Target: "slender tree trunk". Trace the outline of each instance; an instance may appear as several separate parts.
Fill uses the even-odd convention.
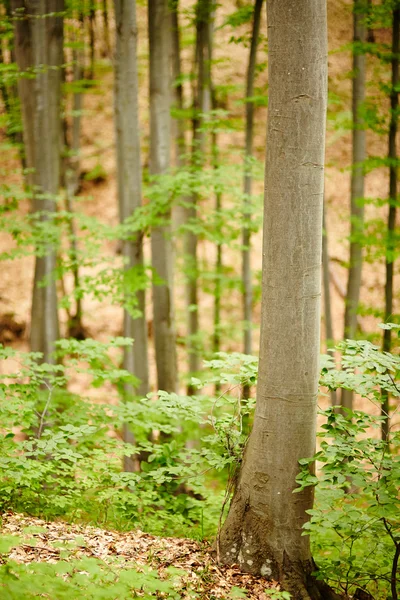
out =
[[[33,206],[34,212],[46,212],[40,218],[44,220],[49,219],[56,210],[55,197],[59,189],[61,134],[60,114],[61,86],[61,67],[63,59],[63,22],[62,13],[64,9],[63,0],[13,0],[12,5],[13,11],[22,11],[27,17],[15,20],[15,50],[17,63],[20,71],[35,68],[39,69],[34,79],[19,77],[18,87],[21,102],[27,162],[28,167],[33,169],[30,181],[34,195]],[[54,276],[56,261],[56,250],[49,245],[45,255],[36,258],[31,320],[31,350],[42,352],[44,361],[51,362],[55,342],[59,336],[56,287]],[[45,278],[47,283],[44,287],[40,285]]]
[[[385,294],[385,322],[390,322],[393,312],[393,292],[394,256],[396,242],[394,237],[396,221],[397,185],[397,156],[396,141],[398,125],[398,109],[399,103],[398,99],[399,83],[399,54],[400,50],[399,39],[400,8],[393,9],[392,44],[392,84],[390,97],[391,111],[388,146],[388,157],[390,162],[389,179],[389,210],[387,228],[386,271]],[[389,432],[389,397],[387,391],[383,390],[382,414],[385,418],[382,424],[382,439],[386,440]],[[383,345],[384,352],[390,352],[391,348],[391,330],[384,330]]]
[[[332,319],[331,306],[330,281],[329,259],[328,244],[328,236],[326,222],[326,203],[324,199],[323,224],[322,255],[323,284],[325,327],[326,346],[327,348],[332,348],[334,344],[334,339]],[[332,407],[333,406],[337,405],[337,397],[336,390],[331,390],[330,393]]]
[[[353,7],[354,32],[353,39],[354,46],[353,51],[353,73],[352,106],[353,121],[352,144],[351,210],[350,255],[344,321],[344,337],[354,339],[357,332],[357,313],[360,293],[362,266],[362,245],[358,238],[363,231],[364,223],[364,163],[366,156],[366,134],[362,117],[360,111],[365,100],[366,57],[364,50],[357,45],[365,43],[367,34],[367,28],[365,24],[365,20],[368,9],[368,0],[355,0]],[[353,402],[353,392],[343,389],[341,396],[341,406],[352,410]]]
[[[169,62],[171,37],[170,26],[170,16],[168,8],[168,0],[149,0],[148,7],[150,59],[150,173],[154,175],[166,172],[170,164],[170,129],[171,125],[170,112],[171,101],[170,78],[170,66]],[[173,302],[173,264],[172,245],[170,237],[170,213],[165,215],[167,221],[165,225],[153,228],[151,236],[152,264],[157,274],[164,283],[160,285],[153,285],[154,327],[158,388],[173,393],[177,387],[177,367]]]
[[[18,89],[17,84],[7,85],[4,79],[0,78],[0,88],[3,100],[5,110],[9,117],[11,126],[7,128],[6,132],[12,142],[17,145],[22,168],[24,170],[26,167],[25,154],[24,156],[22,131],[19,131],[16,127],[19,121],[19,110],[17,102],[18,94]],[[6,37],[1,40],[0,51],[0,64],[12,63],[15,62],[15,53],[11,43]],[[11,24],[11,9],[10,2],[5,2],[4,10],[5,14],[1,17]],[[8,55],[8,61],[5,60],[4,49]]]
[[[252,354],[252,306],[253,302],[251,260],[251,213],[252,203],[251,199],[252,187],[252,178],[251,167],[248,161],[252,158],[253,152],[254,106],[253,101],[246,101],[245,157],[244,194],[243,214],[244,222],[242,234],[243,249],[242,254],[243,307],[244,330],[243,351],[246,354]],[[248,99],[252,97],[254,93],[254,84],[256,65],[256,59],[261,18],[261,11],[264,0],[255,0],[252,35],[247,73],[246,88],[246,98]],[[244,386],[243,391],[243,397],[248,398],[250,394],[250,386]]]
[[[137,36],[136,13],[136,0],[115,0],[116,36],[115,79],[115,112],[118,182],[119,208],[121,222],[132,216],[142,203],[142,193],[141,184],[142,180],[138,110]],[[136,394],[144,397],[149,391],[147,332],[145,309],[145,294],[143,290],[135,292],[135,299],[141,315],[133,320],[129,312],[125,307],[124,314],[123,336],[134,338],[133,348],[126,348],[124,354],[124,368],[141,380],[136,390],[125,388],[125,395]],[[138,235],[134,239],[124,240],[122,248],[122,253],[125,260],[127,269],[134,269],[130,275],[127,270],[127,277],[133,278],[138,275],[137,270],[143,270],[142,236]],[[138,462],[136,457],[124,457],[124,467],[127,472],[137,470]],[[124,426],[124,441],[134,443],[133,434],[127,426]],[[129,302],[129,285],[125,301]]]
[[[220,536],[219,552],[221,561],[229,564],[238,562],[242,569],[277,580],[292,594],[293,600],[333,598],[333,594],[310,576],[314,569],[308,536],[302,536],[302,526],[309,518],[306,512],[313,504],[312,488],[294,494],[299,458],[312,456],[315,450],[316,408],[318,392],[319,364],[324,145],[327,89],[327,42],[326,3],[311,0],[268,0],[269,94],[264,221],[261,332],[259,374],[254,424],[244,456],[229,513]]]
[[[102,0],[102,10],[103,24],[104,46],[104,51],[106,56],[110,56],[111,54],[110,34],[109,25],[108,0]]]
[[[89,34],[90,63],[89,70],[88,79],[92,80],[94,79],[95,63],[95,21],[96,15],[95,0],[89,0],[89,14],[88,16]]]
[[[172,71],[174,98],[174,105],[178,112],[178,116],[175,120],[174,134],[174,143],[175,147],[176,163],[178,167],[183,166],[184,162],[184,155],[186,152],[185,128],[181,113],[184,108],[183,86],[182,81],[180,37],[179,18],[179,0],[175,0],[173,4],[171,12],[172,32]]]
[[[214,315],[213,338],[213,354],[218,353],[221,349],[221,312],[222,290],[223,255],[222,242],[218,239],[216,246],[215,279],[214,296]],[[221,225],[222,195],[220,191],[217,191],[215,197],[215,206],[217,229],[216,233],[220,239],[221,233]],[[214,168],[218,168],[218,138],[216,132],[213,132],[212,137],[213,156]],[[215,389],[216,394],[220,391],[220,384],[216,382]],[[215,97],[213,100],[213,108],[216,109]]]
[[[209,24],[212,8],[212,0],[198,0],[196,6],[196,36],[195,65],[197,69],[196,87],[194,94],[193,141],[193,170],[200,169],[204,160],[205,140],[205,134],[201,129],[203,118],[203,114],[209,112],[211,108],[210,58],[209,53],[210,46],[209,37]],[[194,374],[200,370],[200,355],[198,335],[199,331],[198,296],[198,273],[197,250],[198,238],[194,232],[188,230],[185,241],[185,252],[187,267],[187,291],[189,374]],[[194,194],[187,212],[188,223],[195,222],[197,218],[197,205],[198,199],[196,194]],[[189,384],[188,395],[196,392]]]
[[[82,299],[79,291],[80,282],[77,235],[74,217],[74,197],[78,193],[80,185],[80,158],[81,116],[83,105],[83,94],[79,91],[74,91],[72,101],[72,121],[69,135],[64,137],[69,149],[69,157],[65,159],[65,169],[66,209],[71,214],[69,226],[71,259],[73,264],[72,269],[75,297],[75,314],[68,314],[68,336],[80,340],[85,339],[86,333],[83,321]],[[83,76],[83,55],[81,50],[73,48],[72,52],[73,64],[73,82],[78,85]],[[84,33],[83,28],[83,16],[80,14],[78,29],[73,38],[77,45],[83,42]]]

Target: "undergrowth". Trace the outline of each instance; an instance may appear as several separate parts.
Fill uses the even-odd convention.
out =
[[[128,372],[119,368],[121,349],[132,340],[117,338],[105,344],[93,341],[60,340],[57,345],[57,365],[39,364],[39,355],[19,353],[9,348],[0,348],[0,359],[15,360],[19,368],[4,377],[0,387],[0,509],[21,512],[51,520],[59,518],[123,530],[138,528],[154,534],[209,539],[215,536],[225,495],[238,468],[251,424],[255,399],[244,400],[241,394],[243,385],[256,383],[257,359],[237,354],[220,354],[207,363],[203,380],[193,379],[192,384],[198,387],[198,393],[191,397],[161,392],[121,401],[124,383],[136,384]],[[400,439],[394,404],[387,442],[381,442],[379,435],[382,390],[387,390],[395,400],[400,394],[396,382],[400,365],[399,357],[382,352],[370,343],[346,341],[339,346],[342,369],[337,371],[333,357],[324,357],[320,384],[330,389],[345,387],[354,390],[377,408],[371,414],[361,411],[343,414],[333,407],[324,410],[318,453],[313,457],[305,457],[298,480],[300,488],[310,485],[316,486],[316,501],[304,534],[310,535],[319,576],[350,596],[358,588],[368,592],[372,598],[396,600],[398,592],[396,570],[400,552]],[[1,568],[1,581],[7,581],[11,597],[18,585],[23,598],[38,597],[30,594],[28,581],[32,573],[45,580],[61,568],[52,597],[63,598],[85,594],[89,598],[111,598],[106,586],[121,586],[121,599],[139,589],[150,598],[159,593],[171,598],[178,597],[172,579],[161,582],[153,572],[138,574],[132,567],[127,572],[118,565],[104,567],[95,560],[84,565],[73,561],[58,566],[39,564],[29,568],[6,561]],[[68,392],[70,382],[80,371],[91,376],[92,381],[88,396],[95,390],[97,400]],[[140,457],[141,471],[130,473],[122,471],[123,456]],[[121,434],[124,423],[135,435],[135,446],[124,443]],[[208,393],[216,384],[223,390],[219,396]],[[317,476],[309,467],[317,460]],[[90,596],[92,585],[96,586],[96,596]]]

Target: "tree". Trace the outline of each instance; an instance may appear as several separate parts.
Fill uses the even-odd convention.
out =
[[[15,18],[15,52],[17,64],[21,75],[18,80],[18,89],[21,102],[27,166],[32,170],[29,180],[33,196],[33,211],[40,214],[40,221],[50,220],[56,211],[56,196],[59,190],[61,134],[60,104],[61,96],[61,67],[63,60],[63,20],[64,0],[12,0],[12,8]],[[49,244],[45,250],[45,254],[36,256],[32,306],[31,329],[31,350],[42,352],[44,361],[49,362],[54,361],[51,355],[59,335],[56,285],[54,277],[56,262],[56,249]],[[27,71],[35,77],[26,76]]]
[[[201,169],[205,147],[205,134],[202,128],[204,115],[211,110],[211,77],[210,73],[211,53],[210,22],[213,5],[212,0],[198,0],[196,4],[196,27],[195,64],[196,72],[193,103],[193,169]],[[187,273],[188,338],[189,366],[189,373],[196,373],[199,369],[200,362],[198,337],[199,331],[198,298],[198,270],[197,251],[198,237],[196,233],[188,229],[185,240],[185,251],[188,268]],[[187,212],[188,224],[195,223],[197,216],[197,206],[198,198],[196,193],[193,193]],[[187,393],[191,394],[196,391],[189,384]]]
[[[167,0],[149,0],[148,10],[150,64],[150,175],[156,175],[166,172],[170,163],[170,131],[171,123],[170,112],[171,100],[170,77],[170,50],[171,36],[170,27],[171,23]],[[161,286],[157,281],[153,286],[154,327],[158,388],[170,392],[176,391],[177,379],[177,370],[172,283],[172,274],[173,262],[169,220],[170,210],[165,212],[166,224],[153,227],[151,235],[152,265],[156,273],[162,280]]]
[[[120,220],[124,222],[127,218],[132,216],[142,203],[142,178],[138,113],[138,81],[136,48],[137,44],[136,1],[115,0],[116,40],[115,73],[115,115],[118,181],[118,189]],[[133,347],[126,347],[124,353],[124,368],[137,377],[140,382],[136,391],[139,395],[144,396],[148,393],[148,369],[147,330],[145,312],[145,293],[143,289],[134,292],[135,307],[141,315],[133,319],[127,306],[124,311],[123,335],[134,339]],[[125,301],[128,305],[130,301],[130,287],[135,287],[135,280],[143,269],[143,259],[142,236],[137,233],[133,238],[125,239],[122,246],[122,254],[125,261],[127,285]],[[132,433],[125,426],[124,437],[125,442],[135,442]],[[135,466],[130,457],[126,457],[125,469],[131,471]]]
[[[399,58],[400,44],[399,40],[400,36],[399,30],[400,24],[400,9],[396,3],[393,13],[392,34],[392,52],[391,63],[392,73],[391,78],[390,101],[391,111],[388,141],[389,183],[389,209],[387,227],[387,242],[385,268],[386,272],[385,293],[385,322],[390,321],[392,317],[393,309],[393,291],[394,257],[396,242],[395,238],[397,195],[397,154],[396,141],[398,125],[398,107],[399,103],[398,99],[399,87]],[[382,435],[383,439],[387,439],[388,435],[389,421],[389,401],[388,392],[384,390],[382,394],[383,398],[382,413],[384,420],[382,423]],[[391,329],[384,329],[383,350],[390,353],[391,347]]]
[[[250,199],[252,188],[252,178],[249,164],[245,164],[244,189],[245,198],[244,205],[244,223],[242,237],[243,242],[242,261],[243,297],[244,339],[243,353],[248,354],[252,354],[252,331],[251,327],[252,317],[252,294],[251,267],[251,251],[250,242],[251,234],[250,219],[251,221]],[[254,107],[254,103],[251,98],[254,90],[254,82],[256,67],[256,58],[261,18],[261,12],[263,0],[255,0],[252,34],[246,82],[246,118],[245,141],[245,160],[249,161],[253,154]]]
[[[312,507],[313,493],[309,489],[294,494],[300,459],[314,454],[319,370],[321,263],[325,127],[327,92],[327,31],[325,3],[312,0],[269,0],[267,13],[269,37],[269,95],[264,218],[261,331],[259,374],[256,409],[253,428],[245,450],[229,512],[219,537],[219,557],[223,563],[239,563],[242,569],[280,581],[295,599],[334,598],[333,592],[312,577],[315,566],[311,556],[309,538],[302,535],[302,526],[308,519],[306,511]]]
[[[366,156],[366,134],[361,113],[365,98],[366,58],[364,45],[367,37],[367,27],[365,22],[369,3],[365,0],[355,0],[353,7],[353,69],[352,92],[352,117],[353,121],[352,140],[351,208],[350,255],[346,297],[345,302],[344,331],[344,337],[354,339],[357,331],[357,314],[361,284],[362,262],[362,246],[359,237],[363,230],[364,222],[364,163]],[[353,393],[348,390],[342,389],[341,405],[351,410],[353,402]]]

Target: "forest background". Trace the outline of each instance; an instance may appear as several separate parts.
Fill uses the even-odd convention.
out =
[[[158,160],[151,156],[148,12],[145,3],[137,3],[138,53],[138,106],[144,206],[126,228],[117,225],[126,210],[120,186],[121,138],[133,123],[118,121],[118,101],[114,97],[118,71],[123,81],[125,50],[117,52],[114,7],[106,3],[68,3],[64,17],[63,55],[54,72],[60,76],[63,109],[57,113],[60,141],[60,186],[47,197],[36,196],[43,218],[31,216],[32,186],[28,149],[22,144],[21,91],[12,5],[2,3],[1,49],[2,133],[1,281],[0,285],[2,402],[2,510],[129,530],[138,526],[148,532],[209,540],[219,533],[253,417],[257,361],[260,316],[262,195],[268,96],[266,17],[263,3],[182,3],[172,11],[179,19],[180,47],[163,54],[174,66],[164,83],[171,91],[170,170],[154,167]],[[396,36],[396,2],[353,2],[328,1],[329,84],[325,184],[325,281],[323,342],[326,350],[347,337],[361,340],[344,342],[323,363],[320,425],[324,425],[318,459],[329,467],[318,471],[317,502],[308,525],[320,577],[350,597],[397,598],[397,567],[400,553],[399,488],[397,353],[381,355],[382,322],[391,323],[397,333],[398,269],[394,269],[392,308],[387,310],[387,265],[396,265],[398,230],[387,233],[388,207],[396,208],[397,150],[388,157],[389,135],[397,121]],[[30,590],[29,571],[12,561],[26,534],[40,534],[27,527],[12,538],[7,534],[0,549],[7,556],[2,576],[10,598],[43,592],[59,598],[86,590],[88,597],[106,597],[111,583],[121,585],[120,597],[143,593],[150,597],[173,597],[188,574],[151,570],[144,575],[130,565],[73,564],[53,590],[37,562],[38,590]],[[43,309],[38,300],[30,321],[35,263],[45,258],[50,247],[56,256],[46,287],[35,285],[39,298],[53,285],[58,294],[61,337],[54,362],[51,345],[39,329],[55,307]],[[132,321],[139,320],[141,290],[146,290],[147,304],[144,323],[148,343],[149,387],[138,387],[138,357],[131,353]],[[350,258],[349,239],[351,222],[353,251],[363,247],[364,257],[359,301],[345,330],[345,307],[352,306]],[[174,299],[167,306],[167,332],[158,321],[157,295],[167,287]],[[252,39],[258,41],[254,89],[246,92],[246,78]],[[354,84],[361,67],[360,58],[366,62],[365,90],[354,111]],[[144,268],[125,269],[137,240],[143,241]],[[350,215],[351,182],[360,171],[365,185]],[[248,106],[254,108],[254,138],[245,155]],[[355,131],[365,135],[366,151],[354,159]],[[214,595],[203,589],[206,576],[188,585],[188,593]],[[317,483],[307,471],[310,457],[304,457],[303,487]],[[248,260],[251,266],[250,291],[239,264]],[[48,73],[40,68],[25,79],[43,82]],[[254,13],[260,9],[260,34],[254,38]],[[261,592],[272,598],[287,597],[278,588]],[[34,140],[38,154],[48,152],[42,138]],[[359,467],[352,471],[342,458],[350,454]],[[335,411],[330,405],[341,403],[357,412]],[[246,593],[233,585],[223,598]],[[45,202],[52,201],[57,194],[55,219]],[[167,349],[164,358],[156,358],[156,344]],[[45,363],[41,363],[29,350],[44,352]],[[161,247],[154,234],[161,231],[167,246]],[[153,256],[167,258],[167,265],[156,265]],[[247,593],[254,593],[255,580],[248,580]],[[251,172],[252,194],[244,187]],[[251,313],[244,312],[247,292],[251,307]],[[365,225],[360,219],[360,206],[365,207]],[[138,350],[145,363],[146,344]],[[132,402],[134,389],[143,399]]]

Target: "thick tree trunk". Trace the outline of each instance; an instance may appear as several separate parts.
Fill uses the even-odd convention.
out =
[[[119,209],[121,222],[132,216],[142,203],[142,179],[138,109],[137,35],[136,14],[136,1],[115,0],[116,40],[115,73],[115,113]],[[136,292],[135,297],[141,315],[133,320],[126,307],[124,313],[123,335],[134,339],[133,348],[126,348],[124,352],[124,368],[141,380],[136,390],[125,389],[126,396],[136,394],[144,397],[149,391],[147,332],[145,309],[145,294],[143,290]],[[143,260],[142,237],[138,234],[134,239],[124,240],[122,251],[126,269],[143,270]],[[125,457],[124,464],[125,470],[132,471],[137,469],[137,460],[133,457]],[[124,441],[134,443],[134,436],[127,426],[124,429]],[[129,289],[125,300],[129,303]]]
[[[397,183],[397,156],[396,141],[398,125],[398,107],[399,103],[398,99],[399,81],[399,55],[400,49],[399,38],[400,8],[396,8],[393,12],[392,53],[392,84],[390,97],[391,111],[388,146],[388,157],[390,162],[389,181],[389,210],[387,228],[386,271],[385,294],[385,322],[390,322],[393,312],[393,284],[394,264],[393,257],[396,242],[394,236],[396,221]],[[383,399],[382,410],[382,414],[385,418],[382,424],[382,439],[387,439],[389,431],[389,399],[387,391],[383,390],[382,393]],[[384,330],[383,345],[383,351],[390,352],[391,347],[391,330]]]
[[[61,82],[61,67],[63,59],[63,22],[62,13],[64,9],[64,0],[13,0],[12,5],[13,11],[22,12],[27,18],[15,20],[15,50],[17,63],[20,71],[25,71],[32,68],[40,68],[34,79],[22,77],[18,79],[18,88],[21,102],[25,143],[28,167],[33,169],[29,181],[33,191],[33,212],[44,211],[50,215],[43,214],[42,219],[46,221],[56,210],[55,197],[59,189],[61,134],[60,116]],[[49,246],[44,257],[36,257],[31,319],[31,350],[43,352],[43,361],[51,362],[55,342],[59,336],[56,287],[54,276],[56,261],[56,250]],[[44,279],[47,283],[44,287],[40,286]]]
[[[358,239],[363,230],[364,224],[364,163],[366,156],[366,133],[360,111],[365,100],[366,57],[364,51],[356,44],[365,43],[367,34],[365,20],[368,9],[368,0],[355,0],[353,5],[354,19],[353,79],[352,100],[353,127],[352,134],[352,165],[351,188],[351,221],[349,266],[347,288],[345,303],[344,328],[344,337],[354,339],[357,332],[357,314],[361,284],[362,262],[362,245]],[[353,400],[353,392],[343,389],[341,396],[341,406],[352,410]]]
[[[245,156],[244,192],[245,196],[243,213],[244,217],[244,223],[242,235],[243,246],[242,259],[243,301],[244,334],[243,347],[244,354],[252,354],[252,290],[251,267],[251,231],[250,227],[251,213],[252,174],[247,160],[253,156],[254,103],[252,101],[246,101]],[[263,0],[255,0],[252,35],[251,42],[246,85],[246,98],[252,98],[254,91],[254,83],[256,64],[256,58],[261,18],[261,12]]]
[[[308,536],[302,536],[302,526],[309,518],[306,512],[314,504],[312,487],[294,495],[299,458],[312,456],[315,450],[316,408],[318,391],[319,365],[323,175],[327,86],[327,31],[325,3],[312,0],[268,0],[269,77],[269,94],[263,248],[263,271],[260,360],[256,410],[254,424],[244,456],[230,509],[219,539],[219,556],[224,563],[240,563],[241,569],[280,581],[296,600],[334,597],[328,589],[321,590],[310,574],[314,569]]]
[[[170,78],[170,66],[169,62],[171,37],[170,26],[170,16],[168,8],[168,0],[149,0],[148,7],[150,62],[150,173],[154,175],[166,172],[170,164],[170,129],[171,125],[170,112],[171,101]],[[173,264],[172,245],[170,237],[170,224],[153,228],[151,236],[152,264],[157,274],[164,283],[160,285],[153,285],[154,329],[158,388],[171,392],[176,391],[177,383],[177,367],[173,302],[173,283],[172,268]],[[169,219],[170,213],[165,216]]]

